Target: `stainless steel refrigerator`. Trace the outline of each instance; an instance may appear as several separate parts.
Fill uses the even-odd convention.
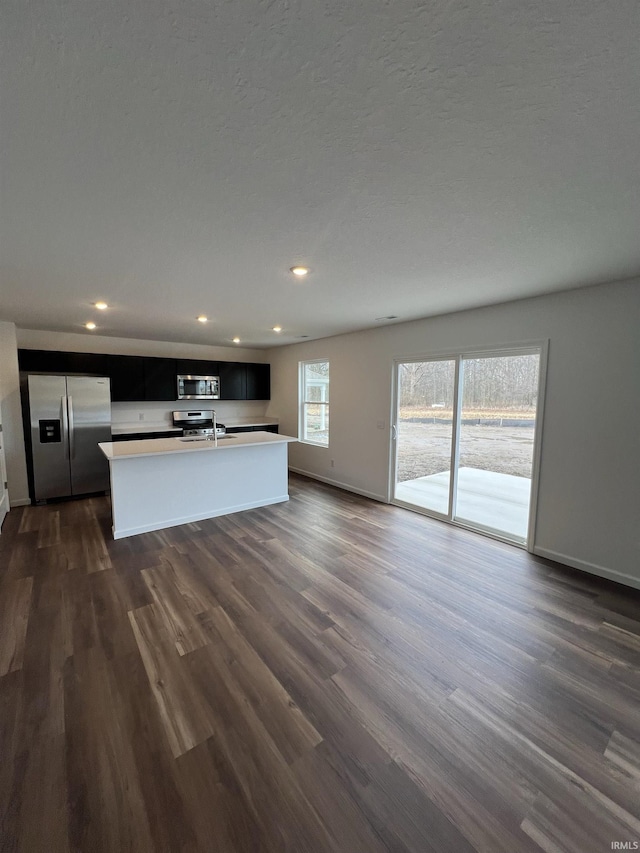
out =
[[[107,460],[98,447],[98,442],[111,440],[110,379],[104,377],[44,375],[28,375],[28,392],[33,473],[33,496],[36,501],[98,492],[109,489],[109,473]]]

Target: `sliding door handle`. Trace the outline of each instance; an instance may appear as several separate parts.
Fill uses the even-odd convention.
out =
[[[393,424],[392,425],[392,440],[396,441],[397,439],[397,427],[395,423]]]

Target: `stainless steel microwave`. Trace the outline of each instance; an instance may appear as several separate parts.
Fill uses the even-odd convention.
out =
[[[177,380],[177,399],[183,399],[187,400],[196,399],[219,399],[220,395],[220,381],[219,376],[178,375]]]

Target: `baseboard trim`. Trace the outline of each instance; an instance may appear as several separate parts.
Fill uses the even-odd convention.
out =
[[[28,498],[19,498],[17,499],[10,499],[9,503],[11,508],[23,506],[27,506],[31,505],[31,500]]]
[[[613,581],[633,588],[640,589],[640,577],[636,577],[620,572],[615,571],[602,566],[577,559],[565,554],[560,553],[547,549],[538,547],[534,547],[533,554],[558,562],[587,573],[608,579]]]
[[[289,467],[290,471],[304,476],[336,487],[342,490],[350,492],[384,503],[388,503],[386,496],[381,495],[354,487],[349,484],[316,474],[316,473],[293,467]]]

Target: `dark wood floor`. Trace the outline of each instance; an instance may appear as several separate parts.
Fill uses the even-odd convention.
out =
[[[388,851],[516,853],[532,851],[610,851],[612,842],[640,842],[640,596],[633,591],[577,573],[492,540],[293,476],[290,503],[113,542],[106,497],[11,511],[0,536],[0,801],[3,851],[338,851],[344,853]]]

